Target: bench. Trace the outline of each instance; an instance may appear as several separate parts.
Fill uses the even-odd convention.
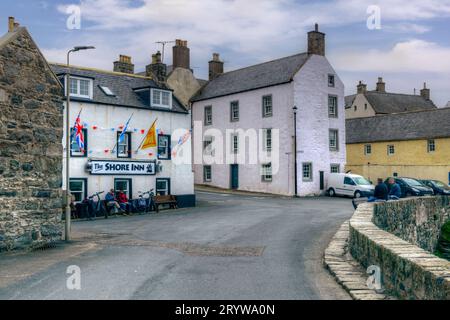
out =
[[[158,195],[153,198],[153,201],[156,213],[160,212],[159,211],[159,206],[162,205],[169,205],[171,209],[178,209],[177,201],[175,196],[173,195]]]

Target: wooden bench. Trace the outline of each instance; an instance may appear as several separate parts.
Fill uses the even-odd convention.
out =
[[[169,205],[171,209],[178,209],[177,201],[175,196],[173,195],[158,195],[153,198],[153,201],[156,212],[159,212],[159,206],[162,205]]]

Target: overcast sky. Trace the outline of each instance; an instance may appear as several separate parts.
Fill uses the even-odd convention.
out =
[[[198,77],[207,79],[207,64],[213,52],[219,52],[225,63],[226,71],[305,51],[306,47],[306,32],[312,30],[315,22],[320,24],[320,30],[327,34],[327,56],[346,85],[346,94],[354,93],[359,79],[368,84],[369,89],[373,89],[378,76],[385,78],[387,90],[393,92],[412,93],[426,82],[431,89],[432,98],[438,106],[444,106],[450,99],[450,0],[318,0],[314,1],[274,0],[88,0],[80,1],[72,0],[1,0],[0,5],[1,18],[0,33],[6,33],[8,16],[15,16],[20,23],[28,28],[50,62],[65,62],[65,52],[75,45],[94,45],[98,49],[73,55],[73,64],[112,70],[112,63],[121,54],[131,55],[138,71],[142,71],[151,59],[151,54],[162,48],[154,42],[178,39],[186,39],[191,50],[191,66]],[[71,29],[67,28],[67,7],[72,4],[81,6],[81,29]],[[379,5],[381,16],[381,29],[370,30],[367,26],[367,8],[372,5]],[[166,51],[165,63],[171,64],[171,43]]]

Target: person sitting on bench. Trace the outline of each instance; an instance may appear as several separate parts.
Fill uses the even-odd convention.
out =
[[[127,213],[129,206],[129,201],[125,193],[122,190],[118,192],[118,200],[120,207],[123,212],[124,215],[127,215]]]
[[[113,208],[114,212],[114,214],[117,214],[121,207],[116,199],[114,189],[112,189],[106,194],[105,198],[106,204],[108,208]]]

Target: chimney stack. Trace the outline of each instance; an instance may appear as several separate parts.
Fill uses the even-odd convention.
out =
[[[213,57],[211,61],[209,61],[209,81],[210,81],[216,78],[220,75],[224,73],[224,62],[220,60],[220,55],[217,53],[213,53]]]
[[[152,55],[152,62],[151,64],[146,66],[146,76],[151,77],[158,82],[162,83],[166,81],[167,70],[167,66],[163,63],[161,59],[161,54],[159,50],[157,53]]]
[[[178,39],[177,38],[175,46],[173,46],[173,69],[177,68],[181,68],[190,69],[190,50],[187,46],[187,41],[186,41]]]
[[[383,82],[383,78],[379,76],[378,81],[376,85],[376,91],[381,93],[385,93],[386,91],[385,86],[385,82]]]
[[[367,85],[363,83],[361,82],[363,81],[359,81],[359,84],[357,86],[357,92],[358,94],[362,94],[367,92]]]
[[[134,74],[134,64],[132,64],[130,56],[122,55],[119,56],[119,61],[115,61],[114,64],[114,72],[119,72],[123,73]]]
[[[313,31],[308,32],[308,54],[314,54],[318,55],[325,56],[325,34],[321,32],[319,32],[319,27],[317,23],[315,25],[315,30]]]
[[[420,89],[420,94],[424,99],[429,100],[430,100],[430,88],[429,90],[426,86],[426,83],[424,83],[424,87],[421,91]]]
[[[15,29],[18,25],[19,27],[19,24],[15,22],[15,18],[13,17],[9,17],[8,20],[8,32],[14,32]]]

